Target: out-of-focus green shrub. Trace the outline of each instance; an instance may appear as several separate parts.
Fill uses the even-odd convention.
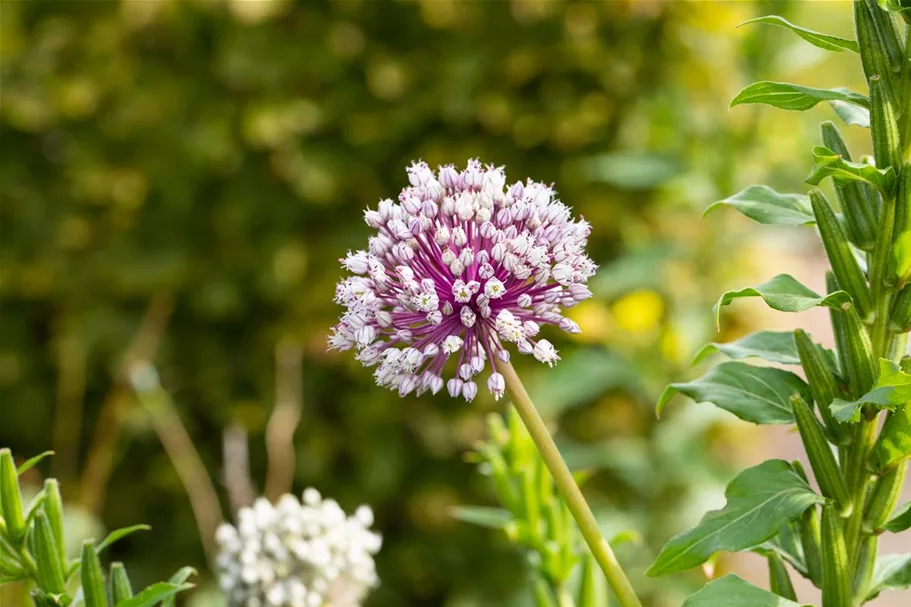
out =
[[[561,415],[563,447],[577,451],[577,465],[605,469],[590,484],[600,494],[606,524],[647,529],[646,541],[655,546],[675,527],[683,504],[727,477],[722,460],[735,445],[724,422],[695,413],[682,416],[685,437],[666,441],[652,421],[653,397],[710,331],[698,285],[724,279],[703,274],[702,261],[723,252],[732,264],[741,261],[732,242],[709,239],[693,211],[737,183],[735,158],[752,145],[752,127],[725,128],[720,121],[727,92],[760,75],[777,52],[775,32],[731,34],[731,26],[758,13],[745,3],[523,1],[471,3],[454,0],[309,2],[228,0],[0,3],[0,162],[2,297],[0,360],[1,444],[23,453],[53,447],[68,501],[82,501],[112,528],[140,518],[154,524],[155,537],[135,536],[117,549],[149,557],[132,568],[138,579],[162,576],[179,561],[202,564],[202,548],[183,489],[118,369],[130,353],[153,357],[211,474],[220,477],[222,429],[238,422],[249,432],[254,478],[264,476],[263,430],[275,397],[275,344],[289,339],[303,346],[304,409],[297,445],[297,481],[339,497],[344,507],[372,503],[387,541],[377,561],[382,582],[372,605],[504,605],[523,583],[523,569],[506,542],[453,520],[452,506],[489,501],[491,493],[462,455],[484,433],[483,414],[495,404],[483,400],[470,407],[441,398],[400,399],[372,386],[371,376],[347,357],[325,353],[325,336],[337,312],[332,300],[337,257],[366,243],[360,210],[401,189],[407,161],[462,162],[469,156],[508,166],[510,173],[555,182],[561,197],[594,225],[591,254],[606,267],[595,288],[597,299],[574,313],[586,333],[536,397],[552,418]],[[681,456],[700,460],[684,477],[674,464]],[[762,12],[784,12],[786,2],[764,2]]]

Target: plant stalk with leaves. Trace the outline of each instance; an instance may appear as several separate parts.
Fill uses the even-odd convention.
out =
[[[854,162],[835,124],[822,124],[822,144],[812,149],[814,163],[807,182],[816,187],[830,177],[840,213],[820,189],[813,187],[807,195],[779,193],[766,186],[752,186],[718,204],[730,205],[761,224],[816,225],[831,266],[826,295],[820,295],[783,273],[760,285],[723,294],[716,307],[716,319],[722,307],[742,297],[759,297],[775,310],[797,313],[820,305],[829,308],[837,346],[835,353],[822,347],[803,331],[754,333],[721,350],[734,358],[758,357],[779,364],[801,365],[806,380],[791,371],[734,360],[721,363],[697,380],[670,385],[660,399],[659,411],[676,392],[719,407],[756,424],[796,424],[819,491],[813,490],[800,463],[771,460],[743,472],[727,487],[725,508],[708,513],[696,527],[667,541],[648,574],[663,575],[702,565],[720,551],[752,551],[768,557],[771,591],[761,590],[732,575],[713,582],[685,602],[686,607],[728,606],[734,596],[751,605],[798,607],[798,600],[785,563],[822,590],[822,607],[855,607],[885,591],[911,587],[911,554],[880,556],[877,552],[879,534],[903,532],[911,526],[908,504],[897,508],[911,452],[911,357],[907,356],[911,313],[911,24],[900,30],[897,15],[909,20],[907,2],[854,0],[855,41],[810,31],[774,15],[753,21],[787,28],[814,46],[830,51],[858,53],[870,89],[867,96],[839,88],[828,90],[776,82],[757,82],[740,92],[731,104],[760,103],[791,110],[807,110],[827,100],[846,124],[869,128],[873,155]]]
[[[176,594],[193,587],[186,580],[196,572],[189,567],[179,570],[168,582],[154,583],[134,596],[125,568],[119,563],[113,563],[107,583],[99,556],[110,544],[136,531],[148,529],[144,524],[114,531],[98,544],[93,540],[86,540],[78,557],[69,559],[66,551],[63,506],[57,481],[49,478],[42,489],[27,507],[23,507],[19,477],[51,453],[46,452],[16,467],[9,449],[0,449],[0,584],[23,582],[30,588],[30,595],[35,607],[79,605],[86,607],[174,607]]]

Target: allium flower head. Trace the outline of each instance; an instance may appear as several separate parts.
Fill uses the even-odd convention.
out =
[[[349,518],[334,500],[323,500],[315,488],[304,491],[302,503],[294,495],[284,495],[274,506],[265,499],[258,499],[252,508],[239,510],[237,528],[227,523],[219,527],[216,537],[220,552],[217,558],[219,581],[230,605],[240,607],[359,607],[370,589],[378,583],[373,557],[381,546],[381,537],[368,529],[373,523],[373,514],[369,507],[363,505]]]
[[[504,170],[471,159],[463,172],[447,165],[434,172],[423,162],[415,162],[407,170],[410,186],[403,189],[397,203],[387,199],[365,212],[366,223],[377,230],[366,251],[351,252],[340,262],[352,274],[337,285],[335,300],[347,308],[329,340],[331,349],[357,349],[357,358],[366,366],[376,365],[376,382],[403,394],[441,391],[447,359],[454,359],[446,386],[450,394],[471,401],[479,390],[475,379],[490,365],[487,387],[498,399],[505,390],[504,378],[497,370],[497,361],[509,362],[507,343],[551,366],[560,358],[550,341],[536,338],[543,324],[553,324],[570,333],[579,333],[579,327],[560,312],[591,296],[586,284],[597,268],[584,251],[590,231],[588,222],[573,219],[569,208],[557,199],[552,187],[530,180],[507,187]]]

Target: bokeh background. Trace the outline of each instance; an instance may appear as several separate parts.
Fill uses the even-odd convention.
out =
[[[851,37],[850,3],[842,2],[748,2],[512,0],[492,1],[82,0],[0,3],[0,442],[23,458],[50,448],[57,454],[31,477],[59,476],[73,521],[86,534],[145,521],[155,532],[132,536],[113,549],[141,584],[189,563],[203,572],[189,605],[217,605],[199,527],[162,433],[132,392],[124,372],[131,360],[153,361],[173,399],[174,411],[212,478],[226,519],[244,494],[245,458],[255,494],[267,481],[267,424],[276,409],[299,407],[293,489],[315,486],[348,509],[371,503],[386,542],[377,562],[382,583],[369,606],[528,606],[528,571],[522,556],[501,534],[460,523],[450,515],[455,505],[492,503],[492,491],[465,455],[484,434],[484,414],[502,407],[484,394],[470,405],[440,397],[401,398],[373,386],[371,375],[344,353],[326,353],[326,336],[339,311],[332,301],[340,256],[367,243],[361,210],[399,192],[410,160],[463,164],[469,156],[506,166],[509,178],[554,181],[561,198],[594,225],[590,254],[602,267],[592,286],[596,297],[572,310],[585,332],[577,339],[551,334],[565,360],[553,371],[522,367],[571,464],[596,471],[586,489],[606,529],[637,529],[644,541],[620,550],[651,607],[675,606],[704,580],[700,573],[647,581],[641,574],[664,540],[719,503],[724,484],[744,465],[787,448],[788,435],[763,433],[711,408],[677,402],[659,422],[652,407],[666,382],[691,376],[690,359],[704,341],[732,339],[766,323],[766,311],[746,303],[725,313],[721,336],[713,328],[710,307],[721,291],[782,272],[822,277],[811,232],[763,229],[723,211],[700,219],[704,207],[752,183],[766,182],[785,191],[801,190],[820,121],[835,117],[827,106],[802,115],[726,104],[741,87],[762,78],[822,86],[862,86],[859,60],[817,50],[780,29],[736,24],[755,16],[778,13],[811,28]],[[862,151],[864,132],[846,126],[846,136]],[[717,568],[751,567],[723,558]]]

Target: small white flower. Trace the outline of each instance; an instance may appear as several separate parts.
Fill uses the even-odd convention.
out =
[[[470,328],[475,324],[477,318],[475,313],[467,306],[463,306],[460,315],[461,321],[464,326]]]
[[[493,394],[495,400],[499,400],[503,395],[505,391],[505,380],[503,375],[497,372],[493,372],[490,376],[487,383],[489,391]]]
[[[491,299],[499,299],[505,294],[506,290],[502,282],[496,278],[489,278],[484,286],[484,292],[487,297]]]
[[[443,341],[442,348],[443,352],[447,354],[451,354],[459,351],[463,344],[463,340],[457,336],[451,335],[446,337]]]
[[[538,341],[533,350],[533,354],[536,359],[552,367],[554,363],[560,359],[553,345],[547,339],[543,339]]]

